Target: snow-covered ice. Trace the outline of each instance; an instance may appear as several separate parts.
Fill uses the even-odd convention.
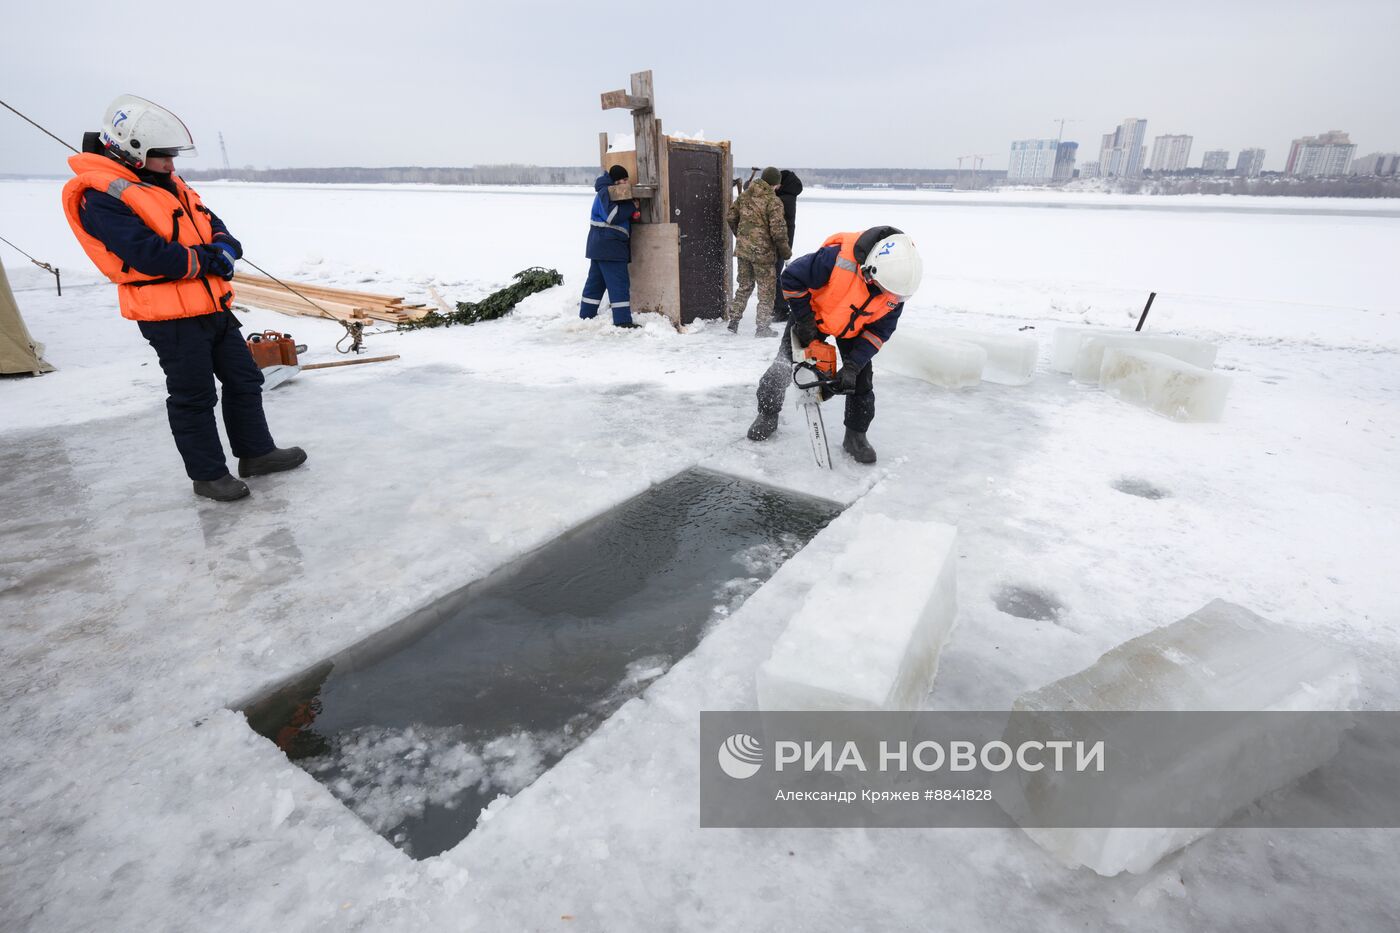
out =
[[[757,676],[757,701],[762,710],[915,710],[931,688],[941,651],[956,624],[956,528],[932,522],[915,522],[866,513],[859,506],[840,517],[820,533],[845,542],[838,557],[792,617]]]
[[[1233,378],[1228,420],[1183,431],[1050,372],[1016,388],[987,383],[957,394],[892,374],[876,359],[878,465],[817,471],[793,411],[764,445],[742,440],[773,345],[702,324],[681,335],[649,314],[640,333],[576,319],[589,189],[197,184],[260,265],[277,275],[425,300],[478,300],[530,265],[557,266],[567,285],[529,299],[508,319],[467,328],[369,336],[370,353],[401,353],[395,362],[304,373],[266,397],[275,438],[309,449],[305,468],[255,481],[252,498],[226,507],[193,499],[169,439],[156,359],[81,253],[57,207],[61,180],[0,181],[7,235],[65,271],[62,299],[46,273],[5,257],[25,320],[58,372],[0,385],[0,804],[0,924],[20,931],[558,929],[882,929],[1117,931],[1393,929],[1400,920],[1395,831],[1217,830],[1138,877],[1065,869],[1018,830],[699,830],[697,711],[756,708],[755,676],[791,615],[840,554],[843,542],[819,536],[673,666],[532,784],[490,806],[478,829],[448,853],[415,863],[227,709],[695,463],[909,521],[956,525],[959,621],[925,708],[1007,710],[1017,695],[1083,669],[1111,648],[1223,596],[1285,626],[1339,643],[1358,660],[1363,707],[1400,709],[1400,578],[1393,572],[1400,414],[1400,308],[1390,271],[1400,247],[1400,209],[1373,202],[1039,195],[948,195],[807,190],[799,201],[796,252],[812,251],[832,232],[888,223],[910,232],[927,252],[926,277],[888,348],[936,326],[1045,335],[1061,325],[1132,329],[1148,291],[1159,291],[1148,326],[1220,343],[1217,369]],[[288,331],[310,346],[305,361],[331,360],[340,329],[332,323],[249,311],[245,324]],[[999,612],[994,597],[1007,586],[1054,594],[1060,610],[1043,622]],[[1149,500],[1118,491],[1127,477],[1167,493]],[[508,216],[516,237],[461,219]]]
[[[1353,709],[1359,697],[1356,661],[1336,646],[1268,620],[1242,607],[1217,598],[1193,614],[1115,647],[1087,669],[1017,698],[1013,710],[1032,712],[1178,711],[1335,712]],[[1027,828],[1028,834],[1068,866],[1087,866],[1102,875],[1147,871],[1164,856],[1196,840],[1263,795],[1290,784],[1336,755],[1341,733],[1338,718],[1272,716],[1266,729],[1255,719],[1213,717],[1207,721],[1218,729],[1207,735],[1192,735],[1170,766],[1121,787],[1118,799],[1100,803],[1118,812],[1130,828]],[[1075,805],[1070,799],[1087,788],[1073,781],[1057,781],[1048,771],[1023,778],[1027,812],[1032,815]],[[1210,815],[1210,825],[1192,828],[1131,828],[1131,814],[1144,812],[1144,800],[1156,806]],[[1141,722],[1120,719],[1124,728],[1144,728]]]
[[[1072,378],[1077,382],[1085,384],[1097,384],[1100,379],[1105,351],[1109,349],[1144,350],[1163,354],[1205,370],[1213,368],[1218,349],[1214,343],[1189,337],[1149,333],[1138,333],[1115,335],[1097,335],[1086,333],[1081,336],[1071,371]]]
[[[1098,381],[1105,392],[1114,397],[1149,409],[1177,421],[1212,422],[1221,420],[1232,383],[1229,376],[1196,366],[1164,353],[1144,349],[1110,348],[1105,351]]]

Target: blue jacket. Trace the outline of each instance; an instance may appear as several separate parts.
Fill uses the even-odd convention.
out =
[[[840,249],[839,245],[831,245],[793,260],[785,268],[781,277],[781,287],[784,292],[806,292],[811,289],[824,287],[830,280]],[[845,366],[851,366],[858,370],[864,367],[878,351],[876,344],[860,335],[847,339],[836,339]],[[872,334],[883,344],[893,335],[904,306],[902,301],[893,311],[866,326],[862,333]],[[808,323],[814,323],[815,319],[809,296],[805,294],[800,297],[788,299],[792,321],[804,320]],[[879,286],[870,285],[871,293],[880,293]]]
[[[630,262],[630,230],[635,209],[631,201],[612,201],[607,190],[614,182],[608,174],[602,174],[595,182],[596,195],[593,204],[585,254],[586,258],[603,261]]]
[[[189,250],[177,243],[171,243],[148,226],[118,198],[96,190],[89,190],[84,195],[79,207],[79,220],[83,228],[132,269],[149,276],[180,279],[189,276]],[[213,232],[213,242],[231,246],[235,257],[242,257],[241,244],[231,236],[223,222],[211,212],[208,216]]]

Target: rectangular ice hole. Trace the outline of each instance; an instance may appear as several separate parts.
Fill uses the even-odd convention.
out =
[[[555,763],[619,707],[696,646],[708,628],[739,605],[842,510],[839,505],[696,468],[667,480],[330,659],[244,708],[250,724],[318,780],[377,832],[415,858],[430,857],[451,848],[474,829],[480,810],[501,793],[516,794]]]

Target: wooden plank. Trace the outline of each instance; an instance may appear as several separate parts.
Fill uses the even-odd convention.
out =
[[[602,93],[600,97],[602,110],[619,109],[626,109],[634,112],[652,109],[652,103],[649,96],[640,96],[633,94],[629,94],[624,90],[616,90]]]
[[[633,117],[638,170],[634,179],[635,184],[658,189],[662,187],[663,181],[660,170],[660,153],[661,139],[654,110],[649,109],[644,111],[633,111]],[[632,95],[654,100],[654,93],[652,71],[648,70],[630,75]],[[665,223],[667,218],[663,216],[661,199],[651,198],[642,204],[643,221],[655,224]]]
[[[639,224],[632,227],[632,260],[629,268],[631,283],[631,307],[634,312],[656,312],[666,315],[678,328],[680,321],[679,268],[679,227],[675,224]]]
[[[609,148],[609,140],[607,131],[599,133],[600,153],[600,166],[605,173],[608,169],[608,162],[607,160]]]

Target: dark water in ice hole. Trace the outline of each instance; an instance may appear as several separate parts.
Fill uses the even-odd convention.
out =
[[[733,609],[841,511],[838,506],[707,471],[690,469],[317,667],[300,680],[252,704],[246,712],[253,729],[272,740],[378,832],[417,859],[450,849],[474,828],[481,809],[500,793],[514,793],[530,783],[625,702],[696,646],[709,622]]]

